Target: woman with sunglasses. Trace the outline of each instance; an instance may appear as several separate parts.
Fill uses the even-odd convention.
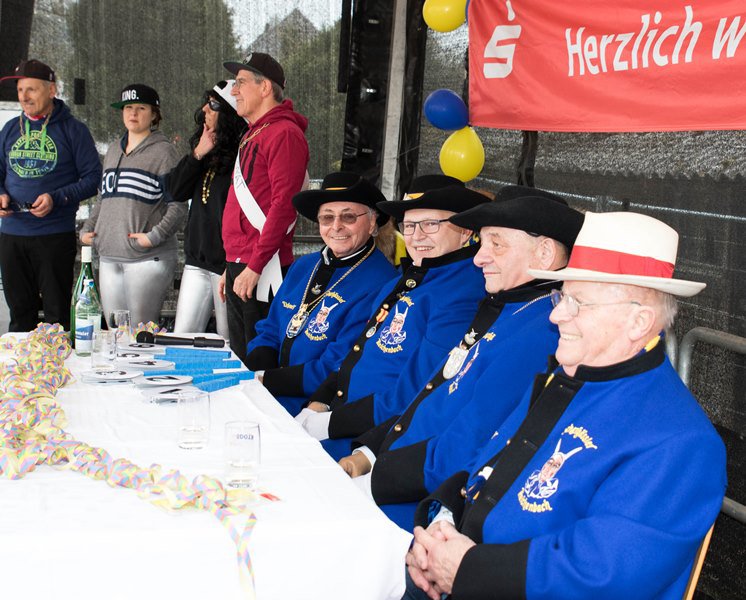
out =
[[[268,317],[256,324],[257,336],[248,344],[247,363],[250,369],[258,371],[257,377],[293,416],[331,372],[337,369],[341,358],[348,352],[370,315],[372,301],[385,282],[396,276],[394,268],[373,243],[379,226],[388,221],[388,216],[377,212],[375,203],[386,200],[376,187],[355,173],[336,172],[325,176],[321,189],[300,192],[293,197],[293,205],[300,214],[319,224],[319,231],[325,246],[320,252],[301,257],[291,267],[270,307]]]
[[[219,291],[220,278],[225,269],[225,255],[221,236],[223,212],[231,180],[232,169],[240,140],[247,127],[246,122],[236,114],[235,100],[230,94],[231,82],[221,81],[211,90],[205,92],[202,104],[194,115],[196,129],[190,139],[190,152],[186,154],[170,174],[170,192],[175,200],[181,202],[191,201],[184,242],[185,264],[180,287],[174,331],[178,333],[204,332],[214,308],[217,333],[225,339],[229,337],[225,299]]]
[[[130,84],[121,91],[120,99],[110,106],[121,110],[125,133],[119,142],[111,144],[104,159],[99,201],[95,203],[90,216],[81,229],[81,243],[95,247],[100,257],[99,273],[101,298],[104,314],[111,327],[112,312],[123,308],[130,311],[132,324],[159,320],[162,305],[173,278],[177,262],[176,233],[183,223],[187,208],[181,203],[173,202],[167,190],[166,177],[179,158],[174,146],[158,128],[161,118],[159,94],[153,88],[142,84]]]

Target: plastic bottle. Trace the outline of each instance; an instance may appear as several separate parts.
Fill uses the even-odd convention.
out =
[[[92,250],[91,246],[81,246],[81,267],[79,275],[73,290],[70,312],[70,338],[74,347],[75,343],[76,315],[76,305],[80,296],[86,288],[89,281],[94,281],[92,263]],[[94,291],[96,298],[100,304],[100,296],[94,282]]]
[[[101,306],[95,291],[95,285],[91,278],[87,283],[76,304],[75,309],[76,315],[75,338],[75,353],[79,356],[88,356],[92,353],[94,335],[100,331],[102,311]]]

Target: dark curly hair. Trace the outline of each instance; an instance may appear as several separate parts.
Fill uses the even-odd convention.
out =
[[[197,126],[195,131],[189,140],[192,151],[197,146],[203,131],[205,116],[202,109],[209,99],[217,100],[221,104],[216,127],[216,145],[206,158],[208,167],[215,168],[218,173],[223,174],[232,171],[240,141],[247,128],[247,124],[243,118],[239,117],[230,105],[214,91],[210,90],[204,92],[201,104],[194,114],[194,119]]]

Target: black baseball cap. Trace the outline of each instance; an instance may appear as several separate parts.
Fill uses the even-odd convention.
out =
[[[237,75],[240,70],[249,70],[269,79],[284,89],[285,87],[285,77],[283,68],[271,55],[259,52],[253,52],[246,57],[243,62],[224,62],[224,67],[233,74]]]
[[[54,71],[47,65],[35,59],[29,60],[22,60],[14,70],[13,75],[2,77],[1,81],[26,78],[33,78],[54,83],[56,80]]]
[[[120,100],[111,104],[112,107],[120,109],[129,104],[146,104],[157,107],[161,106],[159,96],[156,90],[144,84],[135,83],[124,87],[120,94]]]

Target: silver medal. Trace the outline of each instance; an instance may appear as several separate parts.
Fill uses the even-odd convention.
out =
[[[369,328],[366,333],[366,338],[371,338],[376,332],[378,327],[374,326],[370,328]]]
[[[289,338],[293,338],[297,336],[304,327],[309,315],[305,310],[300,310],[292,316],[286,329],[286,336]]]
[[[455,347],[450,351],[449,356],[443,369],[443,377],[446,379],[451,379],[460,371],[470,350],[463,348],[460,345]]]

